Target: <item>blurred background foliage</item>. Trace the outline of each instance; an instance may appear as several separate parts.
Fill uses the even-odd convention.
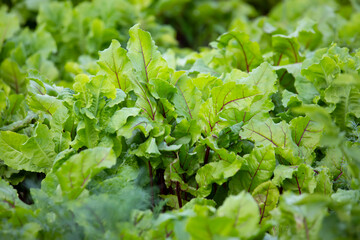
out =
[[[2,38],[0,44],[6,41],[0,53],[0,62],[9,59],[19,73],[23,73],[25,68],[31,67],[37,69],[52,81],[66,80],[71,82],[74,75],[85,70],[90,73],[98,71],[94,59],[98,58],[98,51],[108,47],[112,39],[118,39],[124,47],[128,38],[128,29],[136,23],[140,23],[142,28],[150,32],[162,52],[171,47],[178,57],[188,54],[187,48],[198,50],[212,42],[221,34],[229,30],[237,29],[246,32],[252,41],[259,42],[262,53],[271,51],[271,36],[277,34],[287,35],[302,31],[311,31],[315,33],[313,39],[303,39],[302,48],[306,47],[310,50],[327,46],[332,42],[353,49],[360,47],[359,41],[360,31],[358,27],[360,21],[359,4],[354,0],[285,0],[281,1],[271,0],[249,0],[245,1],[237,0],[112,0],[104,1],[100,0],[86,1],[77,0],[69,1],[35,0],[2,0],[0,18],[11,22],[10,26],[0,26],[0,33],[9,30]]]

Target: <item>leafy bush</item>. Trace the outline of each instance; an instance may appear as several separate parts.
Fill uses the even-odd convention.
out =
[[[290,239],[358,239],[360,235],[360,119],[360,95],[359,6],[355,1],[289,0],[277,3],[270,1],[257,11],[258,1],[189,1],[185,0],[139,1],[119,0],[99,1],[22,1],[12,0],[0,7],[0,220],[1,239]]]

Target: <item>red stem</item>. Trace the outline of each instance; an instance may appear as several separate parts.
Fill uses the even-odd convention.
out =
[[[301,190],[298,180],[297,176],[295,176],[295,178],[296,180],[299,193],[301,196]]]
[[[178,201],[179,208],[182,208],[182,204],[181,193],[180,183],[178,182],[176,182],[176,193]]]
[[[153,207],[155,205],[154,201],[154,197],[153,182],[153,178],[152,167],[150,161],[148,161],[149,176],[150,178],[151,194],[151,203]]]
[[[280,63],[282,58],[283,54],[281,53],[278,60],[277,65],[278,67]]]
[[[306,239],[309,240],[310,239],[309,235],[309,231],[307,222],[305,217],[304,216],[303,221],[306,235]]]
[[[343,174],[342,170],[339,171],[341,171],[339,175],[338,175],[334,181],[336,182],[342,175]]]
[[[211,147],[207,146],[204,159],[204,165],[208,163],[209,156],[210,152],[210,148]]]

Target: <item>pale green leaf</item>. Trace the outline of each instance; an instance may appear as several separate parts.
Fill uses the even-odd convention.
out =
[[[100,57],[98,63],[101,69],[98,73],[105,75],[110,82],[117,88],[121,89],[125,92],[128,92],[132,87],[130,78],[131,74],[131,64],[128,58],[126,49],[121,48],[120,43],[116,40],[112,40],[111,45],[106,49],[100,52],[99,53]]]
[[[229,196],[219,208],[217,211],[217,215],[221,217],[226,217],[232,220],[233,226],[237,231],[238,236],[244,238],[249,238],[257,234],[258,229],[258,225],[260,220],[260,216],[257,204],[253,197],[248,193],[242,192],[237,195],[233,196]]]
[[[268,181],[261,184],[255,188],[252,194],[253,197],[258,204],[260,211],[260,221],[259,223],[265,222],[265,221],[270,219],[271,217],[270,212],[274,209],[276,208],[279,198],[280,194],[278,188],[270,181]]]

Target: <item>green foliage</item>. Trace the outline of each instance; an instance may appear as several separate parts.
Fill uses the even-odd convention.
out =
[[[354,1],[290,0],[278,2],[266,1],[271,8],[262,7],[257,11],[258,1],[213,1],[163,0],[132,1],[126,0],[58,1],[33,1],[11,0],[0,9],[0,239],[236,239],[360,239],[360,128],[360,93],[359,6]],[[267,16],[258,16],[260,12],[268,12]],[[177,46],[192,47],[195,51]]]

